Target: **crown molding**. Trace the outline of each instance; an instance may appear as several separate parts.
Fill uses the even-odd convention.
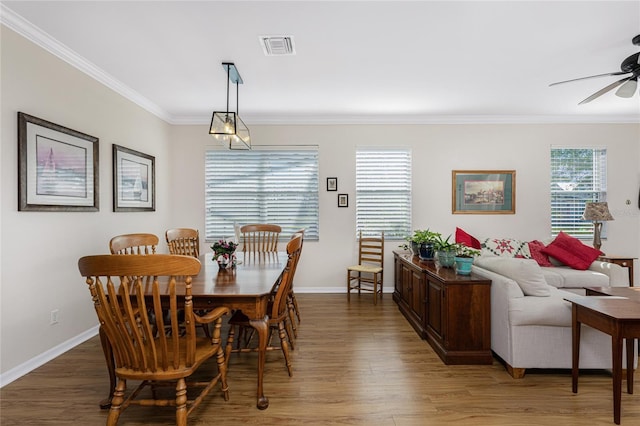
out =
[[[640,115],[614,115],[610,116],[588,115],[432,115],[425,114],[407,115],[333,115],[311,114],[284,114],[265,114],[243,115],[243,121],[251,125],[359,125],[392,124],[401,125],[450,124],[619,124],[640,124]],[[0,23],[11,29],[40,47],[61,59],[132,102],[171,125],[209,125],[211,116],[179,116],[170,114],[159,106],[101,69],[23,18],[0,2]]]
[[[159,106],[132,89],[74,51],[28,21],[3,4],[0,4],[0,22],[4,25],[45,50],[76,68],[132,102],[170,124],[173,118]]]

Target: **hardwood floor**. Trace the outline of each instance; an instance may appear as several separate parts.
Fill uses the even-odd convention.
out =
[[[225,402],[219,391],[213,391],[189,417],[190,425],[236,424],[275,425],[291,424],[336,425],[387,425],[392,426],[456,424],[461,425],[613,425],[611,375],[606,371],[581,373],[578,394],[571,393],[571,370],[528,372],[524,379],[513,380],[498,361],[486,366],[445,366],[426,342],[421,340],[401,315],[388,293],[373,307],[371,294],[353,295],[349,305],[344,294],[297,294],[302,317],[292,358],[294,375],[289,377],[280,351],[268,352],[265,373],[265,392],[270,400],[270,407],[263,412],[255,408],[255,353],[232,354],[229,372],[230,401]],[[0,422],[3,426],[18,425],[105,425],[107,412],[99,409],[98,402],[104,397],[109,384],[97,336],[4,388],[1,392]],[[174,409],[131,406],[123,414],[118,425],[174,425]],[[628,395],[623,383],[621,423],[625,425],[640,425],[640,394]]]

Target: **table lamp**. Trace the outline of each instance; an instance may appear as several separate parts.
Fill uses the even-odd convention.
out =
[[[601,246],[601,230],[603,221],[610,221],[614,219],[609,211],[607,202],[588,202],[586,204],[582,219],[594,222],[594,234],[593,247],[599,250]]]

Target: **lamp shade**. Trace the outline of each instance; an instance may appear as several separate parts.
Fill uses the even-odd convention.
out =
[[[607,202],[590,202],[586,203],[584,212],[582,218],[584,220],[592,221],[596,222],[609,221],[614,220],[614,219],[609,211]]]
[[[214,112],[213,114],[209,133],[222,143],[228,145],[228,149],[247,150],[251,149],[250,133],[248,128],[236,113],[223,111],[224,112]]]

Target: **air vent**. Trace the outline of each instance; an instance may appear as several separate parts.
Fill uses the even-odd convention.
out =
[[[294,41],[292,36],[260,36],[259,38],[263,50],[266,56],[274,56],[291,55],[295,55]]]

